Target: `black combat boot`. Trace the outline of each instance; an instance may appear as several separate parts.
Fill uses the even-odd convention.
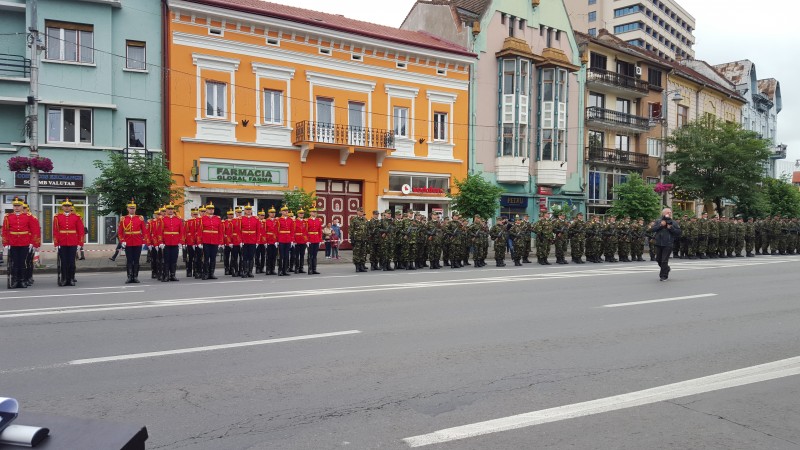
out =
[[[129,284],[133,283],[133,272],[131,268],[126,268],[127,274],[127,279],[125,283],[125,284]]]

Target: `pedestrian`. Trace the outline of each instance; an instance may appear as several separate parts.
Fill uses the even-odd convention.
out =
[[[330,260],[331,256],[331,245],[330,243],[332,231],[330,223],[326,223],[322,231],[323,235],[323,240],[325,247],[325,258]]]
[[[661,214],[661,218],[655,221],[649,229],[654,235],[656,250],[656,259],[660,268],[659,279],[665,282],[668,278],[670,270],[668,262],[674,246],[680,237],[681,231],[677,221],[672,220],[672,210],[669,208],[664,208]]]
[[[335,218],[331,227],[331,259],[340,259],[339,254],[339,246],[341,242],[342,236],[342,231],[339,223],[339,219]]]

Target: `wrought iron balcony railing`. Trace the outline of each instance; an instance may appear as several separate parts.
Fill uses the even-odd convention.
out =
[[[23,56],[6,54],[0,54],[0,77],[7,77],[30,78],[31,60]]]
[[[587,76],[587,82],[598,82],[646,94],[649,92],[649,83],[640,79],[628,76],[602,69],[596,68],[589,68]]]
[[[649,155],[617,149],[611,149],[595,147],[586,147],[586,160],[593,163],[601,163],[618,166],[622,166],[639,169],[645,169],[649,167]]]
[[[296,124],[294,141],[295,145],[305,142],[309,142],[378,149],[395,149],[395,137],[393,131],[365,127],[326,123],[322,122],[303,121]]]
[[[595,107],[589,107],[586,111],[586,120],[621,128],[629,128],[641,131],[648,131],[650,128],[650,119],[646,117],[637,116],[603,108]]]

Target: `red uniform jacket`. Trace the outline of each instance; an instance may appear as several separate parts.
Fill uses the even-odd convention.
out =
[[[308,243],[319,244],[322,240],[322,220],[319,218],[309,218],[307,222]]]
[[[286,243],[284,244],[292,243],[294,238],[294,219],[281,217],[277,219],[278,225],[278,243]]]
[[[239,219],[239,226],[241,234],[241,242],[245,244],[258,244],[261,233],[260,221],[261,220],[254,216],[244,216]]]
[[[259,223],[258,244],[261,245],[267,244],[266,228],[266,219],[259,219]]]
[[[144,217],[137,215],[129,215],[123,217],[120,221],[118,228],[118,237],[120,241],[130,246],[141,246],[145,243],[146,233],[146,227]]]
[[[213,215],[211,216],[203,216],[199,222],[198,237],[199,239],[198,244],[209,245],[223,245],[224,239],[224,233],[222,221],[218,216]]]
[[[196,232],[195,227],[197,219],[193,217],[188,219],[184,222],[184,241],[185,245],[190,246],[194,246],[196,242],[195,238],[196,236]]]
[[[166,216],[161,221],[161,242],[166,246],[174,246],[183,245],[184,241],[183,234],[184,236],[184,229],[183,220],[177,216],[171,216],[173,217]]]
[[[39,247],[41,243],[41,233],[38,220],[30,214],[24,213],[16,214],[12,212],[5,215],[2,228],[2,237],[3,245],[14,246],[28,246],[32,244],[35,247]]]
[[[263,229],[265,243],[269,246],[278,242],[278,237],[279,233],[278,226],[278,219],[273,218],[264,220]]]
[[[306,244],[309,242],[308,233],[308,224],[307,219],[296,219],[295,223],[294,242],[298,244]]]
[[[53,242],[54,246],[84,246],[85,228],[82,220],[77,214],[73,213],[68,214],[60,213],[53,218]]]
[[[163,226],[161,217],[156,219],[151,219],[149,222],[149,231],[150,245],[157,246],[163,243],[163,234],[162,236]]]

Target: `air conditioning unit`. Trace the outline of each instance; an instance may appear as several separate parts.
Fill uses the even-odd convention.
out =
[[[642,76],[642,68],[640,66],[636,66],[635,71],[636,75],[638,76]]]

